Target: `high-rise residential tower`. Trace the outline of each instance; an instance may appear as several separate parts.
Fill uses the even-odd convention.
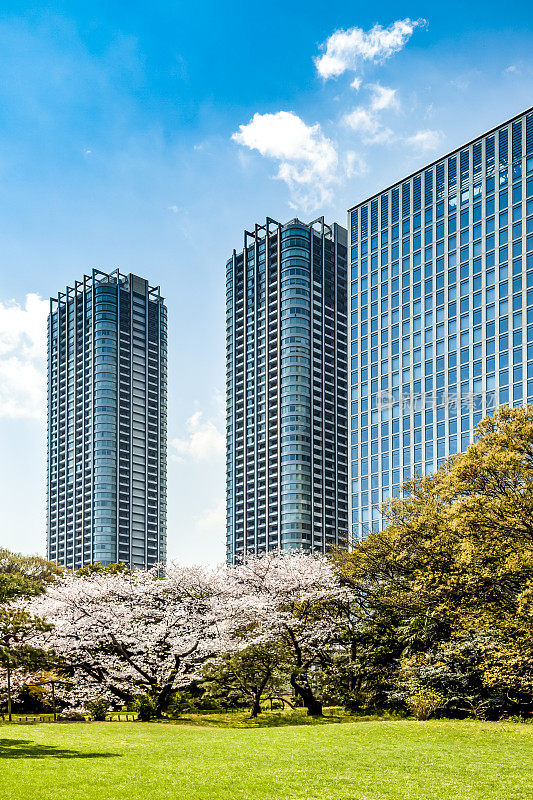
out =
[[[348,506],[347,393],[347,320],[346,255],[347,231],[336,224],[328,227],[322,218],[306,225],[296,218],[284,225],[270,219],[244,235],[244,249],[229,260],[226,269],[227,348],[227,559],[231,563],[243,556],[278,549],[298,548],[321,553],[329,547],[347,545]]]
[[[401,483],[410,476],[434,472],[444,458],[466,448],[481,417],[504,404],[515,405],[533,401],[533,109],[529,109],[352,208],[349,212],[351,271],[351,472],[352,532],[359,538],[380,527],[380,504],[390,496],[399,496]]]
[[[167,312],[158,287],[151,287],[146,280],[131,274],[123,275],[118,270],[108,274],[96,269],[51,300],[48,328],[48,470],[47,549],[49,558],[71,569],[97,562],[106,565],[119,561],[133,567],[148,568],[166,558],[167,334]]]

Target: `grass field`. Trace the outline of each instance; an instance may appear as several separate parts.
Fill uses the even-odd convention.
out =
[[[211,725],[110,722],[105,723],[0,725],[0,800],[157,800],[330,800],[498,800],[532,800],[533,725],[520,724],[437,721],[424,722],[375,720],[333,724],[251,728],[217,727],[215,719]]]

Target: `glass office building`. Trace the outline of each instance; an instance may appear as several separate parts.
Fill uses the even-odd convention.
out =
[[[465,449],[472,440],[474,428],[483,416],[505,403],[514,406],[533,401],[533,110],[528,110],[349,210],[351,273],[350,360],[351,378],[351,477],[352,533],[358,538],[380,528],[380,504],[391,496],[398,496],[402,482],[411,475],[432,473],[447,456]]]
[[[167,336],[167,312],[158,287],[151,287],[146,280],[131,274],[123,275],[118,270],[109,274],[94,269],[91,274],[51,299],[48,326],[48,467],[47,552],[50,559],[66,567],[75,569],[96,562],[106,565],[120,561],[132,567],[148,568],[166,558]]]
[[[298,548],[321,553],[332,545],[347,545],[348,506],[347,339],[347,231],[336,224],[328,227],[322,218],[308,225],[295,218],[284,225],[270,219],[244,235],[244,250],[230,259],[226,266],[227,335],[227,560],[231,563],[248,553],[257,554],[268,550]]]

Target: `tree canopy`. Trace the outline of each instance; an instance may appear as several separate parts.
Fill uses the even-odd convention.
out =
[[[65,702],[75,705],[105,700],[119,705],[136,699],[156,714],[166,713],[176,696],[193,689],[248,702],[254,715],[260,713],[262,698],[277,696],[304,704],[310,715],[321,715],[323,703],[339,703],[358,711],[385,708],[411,710],[419,716],[437,713],[498,719],[503,715],[533,714],[533,407],[503,408],[479,424],[475,440],[465,452],[449,458],[435,474],[406,483],[402,497],[391,500],[383,510],[387,524],[383,531],[355,544],[351,552],[337,552],[327,557],[295,552],[270,553],[235,566],[211,570],[173,565],[147,573],[118,566],[62,572],[43,560],[0,552],[0,634],[4,634],[0,659],[10,682],[18,670],[57,667],[67,679],[56,687]],[[45,663],[42,651],[51,652],[58,661]]]
[[[533,407],[503,407],[492,417],[487,417],[478,425],[476,440],[465,451],[449,459],[435,474],[409,482],[404,488],[404,498],[391,500],[384,509],[388,524],[385,530],[356,545],[352,553],[336,557],[344,580],[357,592],[366,592],[372,619],[382,621],[401,651],[399,675],[434,683],[440,689],[454,661],[454,670],[475,668],[479,690],[479,702],[505,703],[529,709],[533,687]],[[446,665],[438,676],[437,664]]]
[[[49,561],[38,556],[25,556],[0,548],[0,603],[8,602],[19,597],[36,595],[42,593],[49,582],[57,575],[61,574],[61,568]]]

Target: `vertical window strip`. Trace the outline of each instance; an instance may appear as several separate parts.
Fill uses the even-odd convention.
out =
[[[457,177],[457,160],[456,156],[453,156],[448,159],[448,185],[449,191],[454,190],[456,185]]]
[[[499,160],[500,166],[506,166],[508,162],[508,129],[504,128],[499,131]]]
[[[522,154],[522,125],[521,120],[517,120],[519,121],[513,123],[512,128],[512,157],[513,163],[521,160]]]
[[[386,194],[381,196],[381,228],[383,229],[388,226],[388,216],[389,198]]]
[[[526,154],[530,154],[533,153],[533,114],[531,114],[526,117]]]
[[[404,217],[410,215],[410,184],[405,182],[402,186],[402,216]]]
[[[417,174],[413,180],[413,211],[419,211],[421,207],[421,174]]]
[[[469,178],[469,151],[465,150],[460,153],[460,178],[461,188],[467,187]]]
[[[477,176],[482,170],[482,141],[476,142],[473,146],[473,170],[474,176]]]
[[[397,222],[399,218],[399,188],[397,187],[392,190],[392,223]]]
[[[358,233],[358,209],[351,211],[351,235],[352,243],[357,241]]]
[[[431,204],[433,200],[433,174],[431,169],[425,170],[424,191],[424,197],[426,206]]]
[[[441,200],[444,196],[444,187],[445,183],[444,170],[444,163],[440,162],[436,167],[436,199],[437,201]]]
[[[494,170],[495,164],[495,142],[494,135],[486,138],[485,142],[486,162],[486,175],[492,174]]]
[[[378,224],[378,200],[377,198],[371,201],[371,232],[372,234],[377,232]]]
[[[361,238],[367,237],[368,233],[368,206],[364,205],[366,206],[361,207]]]

